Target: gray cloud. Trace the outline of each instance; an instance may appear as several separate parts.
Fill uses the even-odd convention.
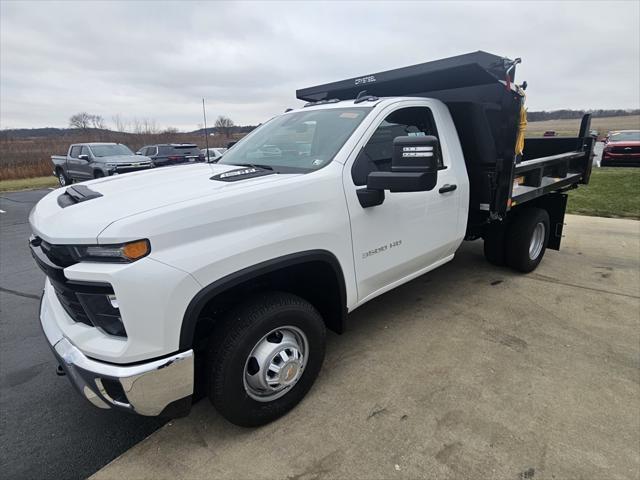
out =
[[[70,115],[81,110],[101,114],[109,122],[113,115],[155,119],[159,125],[191,130],[201,123],[201,98],[206,97],[209,117],[226,114],[240,124],[257,123],[298,103],[294,89],[481,49],[504,56],[523,58],[517,79],[529,81],[528,102],[530,109],[585,108],[640,108],[640,2],[405,2],[246,3],[198,2],[113,2],[0,2],[0,123],[2,127],[65,126]]]

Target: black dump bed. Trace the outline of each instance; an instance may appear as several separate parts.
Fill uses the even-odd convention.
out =
[[[521,111],[524,103],[523,89],[515,86],[515,65],[520,62],[479,51],[471,53],[416,65],[298,90],[297,99],[313,102],[334,99],[344,100],[353,99],[365,89],[367,94],[382,97],[406,96],[435,98],[444,102],[451,112],[464,153],[471,187],[470,220],[475,223],[502,217],[512,206],[580,183],[588,183],[591,170],[591,159],[594,140],[588,136],[590,117],[586,114],[577,137],[532,138],[526,139],[522,155],[516,153]]]

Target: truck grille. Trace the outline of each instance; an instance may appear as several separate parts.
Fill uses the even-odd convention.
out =
[[[75,321],[90,326],[94,326],[78,298],[77,293],[114,294],[111,284],[78,284],[68,281],[64,275],[63,269],[76,263],[67,245],[51,245],[35,235],[30,239],[30,247],[33,257],[37,264],[49,279],[60,303],[69,316]]]
[[[65,268],[74,264],[77,262],[72,255],[69,247],[64,245],[52,245],[41,239],[40,247],[49,260],[58,266]]]
[[[79,301],[75,292],[58,283],[51,281],[57,297],[66,312],[73,320],[93,327],[93,325]]]
[[[618,154],[636,154],[640,153],[640,146],[629,146],[625,147],[623,146],[615,147],[615,146],[611,148],[611,153]]]
[[[119,165],[115,168],[115,172],[118,173],[126,173],[145,170],[149,170],[151,168],[151,164],[140,165],[122,164],[124,165]]]

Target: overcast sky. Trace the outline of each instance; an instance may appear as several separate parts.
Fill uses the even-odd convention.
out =
[[[229,116],[238,124],[255,124],[300,103],[295,98],[295,89],[478,50],[522,60],[515,81],[528,80],[528,103],[530,110],[569,108],[640,108],[640,3],[636,0],[617,2],[415,2],[296,2],[270,3],[175,2],[10,2],[0,1],[0,128],[67,127],[69,117],[80,110],[102,115],[110,127],[114,116],[155,119],[158,126],[192,130],[202,125],[201,98],[205,96],[210,123],[220,114]]]

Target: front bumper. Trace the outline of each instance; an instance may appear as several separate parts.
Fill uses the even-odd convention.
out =
[[[41,311],[41,322],[46,337],[57,360],[74,386],[86,399],[99,408],[113,408],[132,412],[146,416],[155,416],[160,415],[179,416],[189,412],[194,384],[194,355],[192,350],[179,353],[145,363],[123,366],[97,361],[86,356],[66,338],[53,322],[48,321]]]

